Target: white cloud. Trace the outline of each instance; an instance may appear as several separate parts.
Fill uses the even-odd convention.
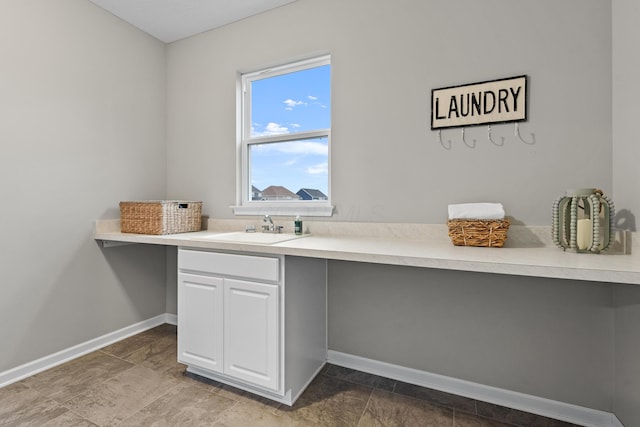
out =
[[[312,105],[316,105],[320,107],[321,108],[327,108],[327,106],[319,101],[317,96],[309,95],[307,97],[308,100],[312,101]]]
[[[285,134],[289,133],[289,129],[281,124],[273,122],[269,122],[263,129],[262,131],[255,129],[256,123],[252,128],[252,136],[256,137],[263,136],[267,136]]]
[[[323,155],[328,155],[328,147],[326,144],[310,141],[293,141],[288,143],[278,144],[281,147],[278,147],[279,151],[290,154],[300,154]]]
[[[290,111],[293,110],[294,107],[301,105],[306,105],[306,103],[302,101],[297,101],[290,99],[288,99],[282,102],[286,105],[285,109]]]
[[[326,143],[322,143],[311,141],[292,141],[288,142],[264,144],[260,144],[254,147],[262,152],[276,152],[285,154],[300,155],[317,155],[328,156],[328,147]]]
[[[265,132],[269,134],[279,134],[288,133],[288,128],[281,125],[277,123],[271,122],[270,121],[265,128]]]
[[[320,163],[322,164],[313,165],[307,168],[307,173],[315,175],[318,174],[328,174],[328,163]]]

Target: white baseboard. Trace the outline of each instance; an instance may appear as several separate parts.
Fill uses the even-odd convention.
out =
[[[329,363],[405,382],[494,404],[588,427],[624,427],[614,414],[525,394],[444,376],[352,355],[335,351],[329,350],[327,355]]]
[[[165,313],[164,315],[165,319],[165,323],[173,325],[177,325],[178,320],[176,314]]]
[[[164,323],[177,324],[177,315],[165,313],[93,339],[22,365],[4,372],[0,372],[0,387],[3,387],[33,375],[84,355],[121,340],[144,331],[160,325]]]

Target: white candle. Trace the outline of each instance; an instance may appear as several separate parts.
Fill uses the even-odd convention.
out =
[[[577,228],[576,243],[579,250],[585,250],[590,246],[592,238],[592,223],[590,219],[581,219],[577,221]]]

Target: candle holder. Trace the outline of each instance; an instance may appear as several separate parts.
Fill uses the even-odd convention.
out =
[[[606,249],[611,245],[614,236],[613,229],[613,224],[615,213],[614,203],[605,196],[601,190],[589,188],[584,189],[568,190],[565,195],[555,200],[553,204],[552,227],[552,237],[555,244],[560,248],[581,253],[598,253]]]

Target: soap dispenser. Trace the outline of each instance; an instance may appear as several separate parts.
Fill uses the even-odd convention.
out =
[[[297,214],[294,223],[294,231],[296,235],[301,235],[303,231],[302,221],[299,214]]]

